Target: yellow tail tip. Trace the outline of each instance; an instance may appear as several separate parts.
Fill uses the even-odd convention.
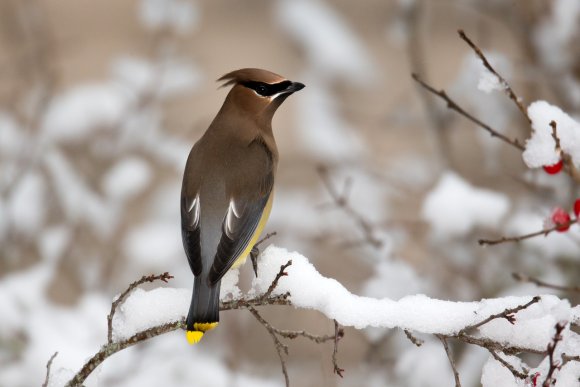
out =
[[[186,331],[186,338],[189,344],[192,345],[198,343],[201,339],[203,337],[204,333],[200,331]]]

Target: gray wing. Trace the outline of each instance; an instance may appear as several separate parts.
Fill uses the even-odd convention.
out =
[[[250,168],[252,173],[232,171],[235,173],[245,173],[242,178],[233,179],[236,183],[226,188],[230,195],[230,200],[227,212],[222,223],[222,234],[208,278],[212,285],[221,279],[240,255],[248,246],[257,229],[269,199],[271,195],[274,181],[274,165],[271,154],[265,145],[260,141],[255,141],[250,144],[251,153],[244,161],[244,168]]]
[[[201,274],[202,270],[201,248],[200,239],[200,205],[199,194],[193,197],[182,194],[181,201],[181,218],[182,240],[185,252],[191,269],[194,275],[197,276]]]

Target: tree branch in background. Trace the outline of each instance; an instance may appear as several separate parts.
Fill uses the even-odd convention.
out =
[[[164,273],[159,275],[154,275],[144,276],[140,279],[130,284],[128,288],[116,299],[112,303],[110,312],[107,318],[108,331],[107,333],[108,337],[107,341],[110,345],[113,341],[112,334],[113,332],[112,323],[114,315],[118,306],[124,302],[129,294],[136,288],[142,284],[149,282],[153,282],[157,280],[161,280],[167,284],[168,280],[174,278],[167,272]]]
[[[489,132],[492,137],[496,137],[499,139],[521,151],[524,151],[525,149],[518,139],[512,139],[500,133],[499,132],[467,112],[448,96],[444,90],[437,90],[422,80],[418,74],[413,73],[412,76],[414,80],[424,88],[430,92],[444,100],[447,104],[447,107],[451,110],[453,110],[462,115],[488,132]]]
[[[43,382],[42,387],[48,387],[48,385],[50,374],[51,367],[53,362],[55,358],[58,354],[58,352],[55,352],[50,358],[47,363],[46,366],[46,374],[44,384]]]
[[[424,344],[424,341],[415,337],[409,330],[405,329],[403,330],[406,336],[415,346],[420,347]]]
[[[455,387],[461,387],[461,384],[458,372],[447,342],[446,336],[436,335],[442,343],[453,372],[455,380]]]
[[[465,41],[473,50],[476,54],[481,60],[486,69],[496,76],[503,87],[503,89],[508,96],[516,105],[518,109],[526,119],[529,124],[531,121],[527,114],[527,112],[520,99],[515,93],[509,84],[493,67],[489,62],[485,56],[480,48],[474,43],[471,40],[465,33],[461,28],[458,32],[461,39]]]
[[[383,241],[375,236],[375,231],[372,224],[352,207],[349,202],[349,196],[352,185],[352,179],[346,179],[342,192],[339,192],[332,183],[330,178],[328,169],[326,166],[320,165],[317,169],[323,183],[332,198],[332,203],[327,203],[341,210],[349,216],[356,224],[362,233],[363,235],[363,242],[368,244],[377,249],[381,248],[383,244]]]
[[[549,365],[549,369],[545,379],[541,387],[549,387],[555,384],[556,380],[554,376],[555,371],[560,369],[562,364],[556,360],[555,361],[554,355],[555,349],[559,341],[561,341],[563,338],[561,334],[567,324],[561,322],[556,324],[555,329],[555,333],[551,343],[548,345],[547,350],[550,364]]]
[[[543,281],[533,277],[527,275],[522,273],[512,273],[512,277],[517,281],[525,283],[530,283],[534,284],[539,287],[552,288],[550,289],[558,290],[566,292],[576,292],[580,293],[580,286],[564,286],[552,284]]]
[[[478,244],[482,246],[491,245],[495,245],[508,242],[517,242],[539,236],[546,236],[555,231],[562,228],[570,226],[576,223],[577,219],[575,218],[565,223],[559,224],[553,227],[535,232],[511,237],[502,237],[498,239],[493,240],[489,239],[479,239]]]
[[[334,368],[334,373],[338,374],[341,378],[343,377],[342,372],[344,372],[344,369],[340,368],[338,365],[337,359],[338,349],[338,343],[341,338],[344,337],[344,331],[340,326],[336,320],[334,320],[335,332],[333,337],[334,341],[334,347],[333,349],[332,360]]]

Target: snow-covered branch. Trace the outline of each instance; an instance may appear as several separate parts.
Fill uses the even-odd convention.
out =
[[[336,364],[336,344],[342,335],[339,325],[361,329],[369,327],[399,328],[419,334],[434,334],[446,345],[448,340],[455,339],[487,349],[495,360],[501,351],[513,361],[513,356],[522,353],[535,353],[550,357],[549,363],[553,364],[556,356],[561,358],[564,353],[570,360],[580,355],[580,349],[576,344],[580,336],[570,329],[570,324],[580,322],[580,308],[571,306],[569,302],[550,295],[531,297],[507,297],[470,302],[456,302],[433,299],[423,295],[406,296],[397,301],[386,298],[380,299],[358,296],[350,292],[336,280],[322,276],[303,255],[270,245],[263,253],[260,260],[260,276],[254,279],[250,290],[242,295],[234,280],[224,280],[222,310],[248,309],[268,331],[274,340],[281,361],[284,374],[288,381],[284,358],[287,348],[279,338],[305,337],[315,342],[335,341],[333,360],[335,370],[339,375],[342,371]],[[95,368],[113,354],[143,341],[184,327],[184,313],[187,309],[190,295],[190,289],[158,288],[148,291],[136,288],[116,310],[112,324],[112,341],[101,348],[66,385],[71,386],[82,384]],[[317,336],[306,332],[279,330],[262,318],[256,307],[273,304],[317,310],[336,323],[334,335]],[[520,373],[528,375],[534,372],[551,377],[548,370],[541,367],[533,371],[522,363],[517,367],[511,367],[510,375]],[[551,373],[575,372],[579,362],[561,360],[561,367]],[[558,346],[553,344],[554,326],[560,326]]]

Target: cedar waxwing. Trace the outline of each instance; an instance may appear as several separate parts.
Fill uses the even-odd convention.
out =
[[[215,118],[199,141],[192,148],[185,167],[181,196],[182,240],[189,264],[194,276],[194,290],[187,318],[187,339],[190,344],[197,343],[206,331],[216,327],[219,320],[219,303],[220,281],[227,271],[244,263],[250,254],[257,275],[256,252],[252,250],[264,227],[271,209],[273,187],[278,158],[278,152],[272,131],[271,122],[275,111],[289,95],[304,88],[303,84],[290,81],[279,75],[260,69],[242,69],[226,74],[218,80],[225,82],[223,86],[233,85]]]

